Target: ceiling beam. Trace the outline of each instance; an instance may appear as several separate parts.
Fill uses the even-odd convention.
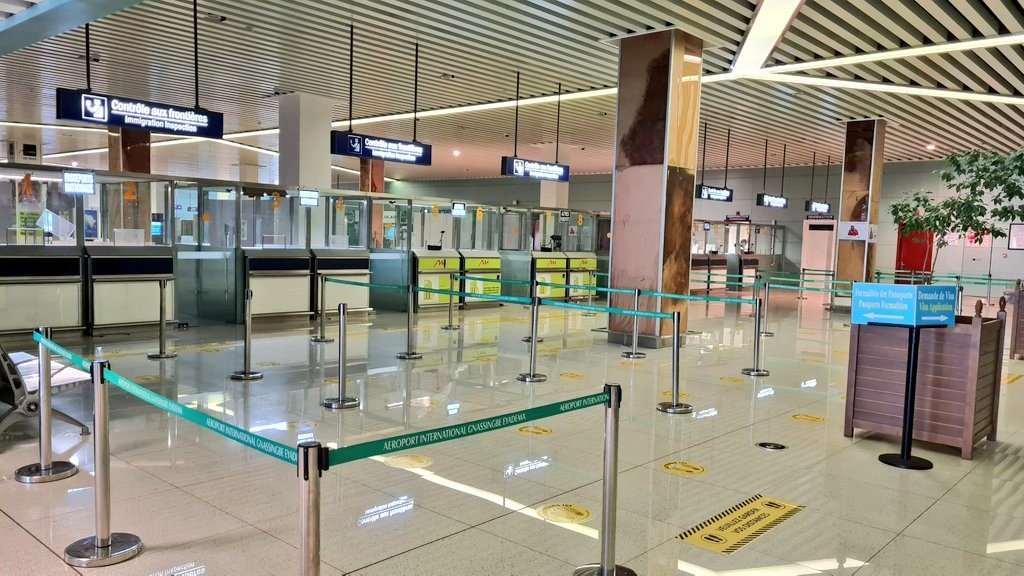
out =
[[[0,21],[0,57],[35,43],[58,35],[109,15],[113,13],[138,4],[142,0],[44,0]]]

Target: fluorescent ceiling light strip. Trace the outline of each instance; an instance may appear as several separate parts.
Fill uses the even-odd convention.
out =
[[[760,0],[752,21],[743,39],[738,53],[733,62],[732,69],[736,71],[749,71],[760,70],[771,55],[804,3],[804,0]]]
[[[729,79],[746,78],[754,80],[835,88],[851,90],[860,90],[928,97],[1020,106],[1024,106],[1024,97],[996,94],[899,85],[895,84],[859,81],[812,76],[781,74],[741,74]]]
[[[87,149],[74,151],[45,154],[41,157],[44,159],[52,159],[82,155],[105,153],[108,149],[105,147],[101,148]]]
[[[77,126],[54,124],[49,125],[45,124],[16,122],[0,121],[0,126],[19,128],[33,128],[91,132],[108,132],[107,128],[90,127],[82,126]]]
[[[864,63],[915,57],[961,51],[976,50],[1024,43],[1024,32],[1015,33],[991,37],[957,41],[866,53],[839,57],[780,65],[764,68],[759,72],[774,74],[846,66]]]

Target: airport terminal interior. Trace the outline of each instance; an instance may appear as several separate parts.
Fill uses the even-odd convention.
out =
[[[1024,3],[1006,0],[0,0],[0,455],[0,575],[113,574],[152,576],[248,575],[907,576],[1024,575]]]

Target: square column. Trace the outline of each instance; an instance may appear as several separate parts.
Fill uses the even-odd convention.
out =
[[[867,223],[870,230],[875,230],[878,220],[886,122],[882,119],[848,121],[846,128],[845,146],[836,254],[836,279],[861,282],[870,280],[874,277],[876,240],[859,235],[861,239],[844,238],[844,229],[849,229],[852,223]]]
[[[546,208],[569,208],[569,182],[549,181],[545,180],[540,183],[539,205]],[[543,158],[548,159],[554,163],[557,155],[557,162],[564,164],[571,164],[569,156],[570,147],[563,144],[558,145],[558,155],[555,154],[555,143],[543,144]]]
[[[280,96],[279,106],[280,144],[279,169],[279,184],[287,188],[303,187],[318,190],[322,193],[329,191],[331,186],[331,161],[330,150],[331,114],[331,101],[327,98],[315,95],[302,93],[291,93]]]
[[[131,128],[117,127],[108,127],[108,170],[115,172],[125,172],[145,174],[151,173],[151,135],[149,131]]]
[[[670,30],[626,38],[620,44],[615,170],[613,187],[610,280],[612,287],[689,294],[691,232],[696,169],[703,40],[679,30]],[[672,323],[668,320],[641,319],[639,323],[640,345],[648,347],[667,345],[671,340]],[[609,341],[623,342],[632,329],[632,316],[613,315],[610,319]],[[663,299],[660,304],[660,312],[682,312],[682,330],[686,329],[686,301]],[[633,308],[633,295],[613,295],[610,302],[614,307]],[[658,299],[644,296],[639,303],[642,310],[659,310]]]

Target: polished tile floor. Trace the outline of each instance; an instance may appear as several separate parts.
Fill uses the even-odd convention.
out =
[[[626,361],[599,330],[608,318],[544,307],[541,314],[538,371],[549,375],[549,382],[528,386],[514,380],[528,365],[528,310],[519,305],[466,311],[457,332],[439,330],[448,319],[442,310],[419,315],[415,334],[422,361],[399,362],[392,355],[405,348],[404,315],[383,312],[369,319],[354,317],[349,326],[350,391],[363,399],[362,409],[333,413],[320,408],[321,399],[335,394],[338,344],[311,344],[308,329],[257,322],[253,360],[266,379],[242,384],[226,377],[242,363],[236,326],[198,326],[170,333],[177,360],[154,362],[144,356],[156,346],[152,336],[56,337],[71,349],[111,359],[114,370],[173,399],[285,444],[312,437],[333,447],[451,424],[597,392],[606,381],[623,385],[617,561],[647,575],[1024,575],[1024,377],[1024,362],[1006,362],[1000,420],[1000,441],[980,443],[973,461],[961,460],[955,450],[917,443],[915,451],[936,463],[933,471],[913,472],[884,467],[875,457],[896,447],[895,438],[859,433],[851,440],[842,436],[849,334],[848,314],[824,312],[821,300],[774,295],[764,356],[771,376],[752,380],[739,372],[751,363],[752,323],[747,306],[692,304],[685,346],[682,391],[695,413],[673,416],[654,411],[654,405],[671,397],[669,351],[650,351],[646,360]],[[567,575],[578,565],[599,560],[603,409],[593,408],[535,422],[551,434],[527,436],[511,428],[411,451],[430,459],[424,468],[401,468],[381,457],[355,462],[328,470],[322,484],[322,574],[376,575]],[[81,466],[82,473],[63,481],[35,486],[14,482],[14,469],[37,460],[34,425],[20,423],[0,439],[0,574],[298,574],[298,495],[295,469],[183,421],[179,421],[115,389],[112,393],[112,529],[137,533],[147,547],[140,557],[114,567],[75,571],[60,560],[66,544],[93,533],[92,445],[73,428],[56,423],[55,452]],[[803,511],[732,555],[716,554],[677,539],[679,533],[758,492],[807,507]],[[589,508],[591,519],[579,524],[549,522],[538,517],[537,508],[552,502]],[[88,421],[92,407],[91,388],[84,386],[57,396],[55,406]],[[661,464],[680,460],[701,465],[704,473],[687,477],[667,473]],[[755,445],[765,440],[786,444],[789,450],[768,453]],[[11,350],[33,348],[24,340],[4,343]],[[822,422],[793,419],[794,414],[819,416]]]

